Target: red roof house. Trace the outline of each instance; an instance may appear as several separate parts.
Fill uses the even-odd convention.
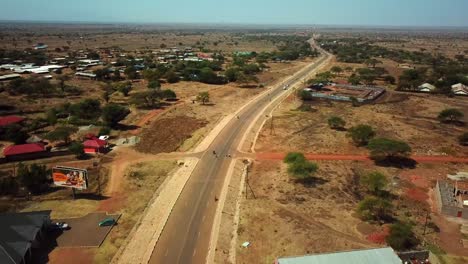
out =
[[[32,154],[41,153],[46,151],[44,145],[39,143],[32,143],[30,144],[14,145],[8,146],[4,149],[3,153],[5,157],[15,156],[27,154]]]
[[[6,116],[0,117],[0,127],[2,127],[17,123],[19,123],[25,120],[23,117],[16,116],[12,115],[8,116]]]
[[[104,151],[107,146],[107,141],[96,138],[92,138],[94,139],[90,139],[83,142],[84,148],[85,153],[92,154],[93,154]]]

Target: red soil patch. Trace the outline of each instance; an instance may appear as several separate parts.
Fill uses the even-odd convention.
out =
[[[115,193],[111,195],[113,196],[105,200],[102,200],[99,205],[96,211],[102,211],[110,213],[114,213],[119,211],[122,207],[123,206],[126,199],[126,195],[119,193]]]
[[[157,110],[153,110],[146,114],[143,118],[139,120],[136,124],[139,128],[136,129],[131,131],[131,134],[136,135],[140,133],[141,132],[141,128],[148,124],[151,120],[152,119],[164,111],[163,109],[155,109]]]
[[[390,231],[388,226],[384,226],[382,230],[377,232],[372,233],[366,237],[367,240],[373,243],[378,244],[385,244],[386,242],[386,237],[389,235]]]
[[[56,264],[74,264],[89,263],[93,263],[93,253],[89,249],[81,248],[56,248],[50,253],[48,257],[49,259],[49,263]]]
[[[413,200],[421,202],[425,202],[427,201],[429,197],[427,193],[421,189],[419,188],[411,188],[406,190],[405,195],[409,198]]]

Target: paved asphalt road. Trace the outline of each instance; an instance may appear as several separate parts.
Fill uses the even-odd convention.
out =
[[[233,118],[214,140],[207,151],[202,155],[198,164],[177,201],[151,256],[150,263],[160,264],[195,263],[205,263],[209,247],[210,237],[217,205],[215,197],[219,197],[228,168],[232,160],[225,155],[236,153],[238,145],[249,126],[268,103],[284,93],[283,85],[279,85],[250,104],[239,115],[239,119]],[[324,54],[315,64],[302,74],[288,80],[285,84],[293,84],[303,79],[310,71],[314,69],[329,56]],[[217,156],[213,155],[213,150],[217,152]]]

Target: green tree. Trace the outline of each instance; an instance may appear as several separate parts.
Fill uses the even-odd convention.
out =
[[[102,118],[105,123],[111,127],[114,127],[130,113],[130,110],[126,107],[115,104],[107,104],[102,110]]]
[[[116,90],[122,93],[125,97],[129,95],[129,94],[132,89],[132,83],[128,81],[127,82],[119,83],[115,85]]]
[[[390,75],[386,75],[385,77],[384,75],[384,80],[386,83],[394,85],[396,83],[396,79],[392,76]]]
[[[468,144],[468,132],[467,132],[463,133],[463,134],[459,136],[458,140],[459,140],[460,145],[467,146]]]
[[[20,183],[25,187],[31,192],[36,193],[40,191],[42,186],[50,181],[49,178],[50,172],[45,165],[31,164],[30,166],[20,163],[18,167],[17,174]]]
[[[46,134],[45,138],[52,141],[62,141],[66,144],[68,144],[70,140],[70,136],[78,130],[76,127],[68,126],[62,126],[58,127],[54,130]]]
[[[160,106],[160,99],[161,99],[160,95],[157,91],[153,90],[142,92],[141,92],[133,94],[131,99],[131,103],[135,105],[139,108],[149,108],[151,109],[156,108]]]
[[[390,158],[408,158],[410,155],[412,150],[410,146],[406,143],[402,141],[395,140],[384,138],[376,138],[369,141],[368,147],[370,151],[370,155],[372,159],[379,160],[384,160]]]
[[[360,177],[360,184],[364,187],[371,193],[377,196],[380,196],[387,186],[388,185],[388,181],[385,175],[379,172],[371,172],[373,173],[366,174]]]
[[[65,86],[66,88],[65,82],[69,80],[70,80],[70,76],[68,75],[59,75],[56,77],[59,82],[59,86],[63,94],[65,91]]]
[[[157,80],[153,80],[148,83],[148,88],[151,89],[159,90],[161,89],[161,85],[159,81]]]
[[[459,110],[454,108],[449,108],[445,109],[439,113],[438,118],[441,122],[457,122],[464,117],[464,113]]]
[[[101,127],[98,133],[100,136],[105,135],[110,135],[111,131],[111,128],[109,127]]]
[[[46,119],[48,124],[51,125],[55,125],[57,122],[57,111],[53,108],[51,108],[46,111]]]
[[[202,102],[203,105],[207,103],[208,101],[209,103],[210,97],[210,96],[208,92],[200,92],[197,96],[196,100]]]
[[[390,233],[386,238],[386,242],[394,249],[399,251],[408,250],[412,248],[418,244],[418,240],[416,239],[412,229],[412,225],[405,223],[398,222],[390,226]]]
[[[127,67],[124,71],[124,72],[128,79],[133,80],[133,79],[137,79],[138,75],[137,71],[134,66],[131,66]]]
[[[353,85],[359,85],[361,82],[361,78],[357,75],[354,73],[348,78],[348,82]]]
[[[296,152],[290,152],[285,156],[284,161],[285,163],[290,164],[297,162],[302,162],[306,160],[304,154]]]
[[[330,128],[338,130],[344,129],[346,123],[341,117],[335,116],[333,116],[328,119],[328,124],[330,127]]]
[[[176,99],[177,97],[176,93],[173,90],[169,89],[165,89],[160,92],[160,96],[163,98],[170,99]]]
[[[343,69],[341,67],[337,66],[333,66],[330,71],[333,73],[339,74],[343,72]]]
[[[96,99],[85,99],[80,102],[69,106],[69,110],[72,116],[74,116],[81,119],[92,120],[96,119],[100,116],[101,112],[101,110],[100,101]]]
[[[382,198],[371,196],[366,196],[358,205],[357,211],[360,217],[364,220],[372,220],[379,221],[384,219],[388,217],[391,212],[392,208],[392,204],[387,200]]]
[[[298,95],[301,99],[301,100],[305,101],[309,101],[313,99],[313,98],[312,94],[308,91],[304,90],[300,90],[298,93]]]
[[[314,163],[304,160],[302,161],[296,161],[288,165],[288,170],[287,170],[289,174],[298,179],[307,179],[311,177],[315,174],[318,169],[318,165]]]
[[[180,81],[180,77],[174,72],[176,71],[170,70],[172,71],[168,71],[165,76],[166,80],[170,83],[176,83]]]
[[[73,154],[79,159],[83,158],[85,154],[84,149],[84,145],[82,143],[78,142],[73,142],[68,148],[69,151]]]
[[[24,131],[20,125],[16,124],[11,124],[13,125],[10,125],[5,128],[4,137],[7,141],[11,141],[15,144],[24,144],[29,137],[28,133]]]
[[[348,131],[348,136],[352,138],[353,141],[356,145],[361,146],[365,145],[375,136],[375,132],[371,126],[362,124],[357,126],[351,127]]]

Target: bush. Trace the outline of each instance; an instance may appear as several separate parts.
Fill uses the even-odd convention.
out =
[[[28,166],[22,163],[20,163],[18,167],[17,174],[20,183],[30,191],[30,192],[37,193],[41,190],[43,185],[50,182],[50,172],[45,165],[39,165],[34,163]]]
[[[366,188],[369,192],[375,195],[380,196],[385,189],[388,184],[388,181],[385,175],[379,172],[373,172],[368,174],[367,174],[360,177],[360,184]]]
[[[330,128],[338,130],[340,129],[344,129],[346,123],[341,117],[333,116],[328,119],[328,124],[330,127]]]
[[[463,133],[463,134],[459,136],[458,140],[459,140],[460,145],[467,146],[468,144],[468,132],[467,132]]]
[[[387,236],[386,241],[392,248],[399,251],[408,250],[412,248],[418,244],[418,240],[416,239],[412,230],[412,226],[406,223],[399,222],[390,226],[390,234]]]
[[[402,141],[395,140],[384,138],[377,138],[371,140],[368,145],[369,150],[371,151],[370,155],[372,159],[379,160],[383,160],[391,158],[408,158],[410,155],[412,150],[410,146],[406,143]]]
[[[379,221],[387,218],[390,213],[391,213],[392,205],[388,200],[378,197],[370,196],[366,196],[358,205],[357,212],[363,220],[372,220]]]
[[[101,127],[98,134],[101,136],[104,135],[110,135],[111,131],[111,128],[109,127]]]
[[[309,101],[313,99],[313,97],[311,93],[305,90],[301,90],[299,93],[299,97],[304,101]]]
[[[130,111],[128,108],[115,104],[107,104],[102,110],[102,118],[105,123],[111,127],[114,127],[130,113]]]
[[[196,100],[202,102],[203,105],[208,102],[209,102],[210,98],[210,96],[208,92],[200,92],[197,96]]]
[[[375,133],[372,127],[368,125],[364,125],[360,124],[362,125],[355,126],[349,129],[348,132],[348,136],[351,137],[355,144],[359,146],[366,145],[375,135]]]
[[[84,149],[84,145],[82,143],[78,142],[73,142],[68,148],[71,153],[75,155],[79,159],[84,157],[85,155]]]
[[[460,110],[453,108],[447,108],[449,109],[445,109],[439,113],[438,118],[441,122],[458,122],[462,117],[463,119],[464,115]]]
[[[296,152],[289,152],[284,159],[284,162],[288,164],[294,163],[297,162],[301,162],[306,160],[304,154]]]
[[[314,163],[304,160],[302,161],[296,161],[288,165],[288,173],[295,177],[295,178],[302,179],[306,179],[314,175],[318,169],[318,165]]]

